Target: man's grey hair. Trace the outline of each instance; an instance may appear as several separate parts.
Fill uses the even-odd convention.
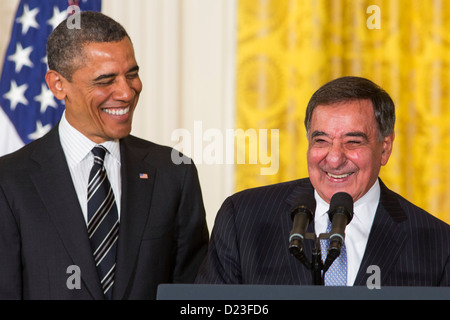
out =
[[[346,76],[330,81],[317,90],[312,96],[308,104],[304,122],[306,130],[309,136],[311,124],[311,120],[314,109],[320,105],[329,105],[337,103],[355,100],[371,100],[378,128],[380,142],[385,137],[390,135],[394,132],[395,120],[395,105],[388,93],[382,88],[366,78],[350,76]]]
[[[69,28],[67,25],[67,19],[60,23],[53,31],[50,35],[47,42],[47,56],[49,69],[56,71],[69,81],[72,81],[73,74],[82,64],[84,59],[83,50],[84,46],[89,43],[117,42],[129,36],[124,28],[117,22],[102,13],[90,11],[79,12],[81,25],[79,29],[75,28]]]

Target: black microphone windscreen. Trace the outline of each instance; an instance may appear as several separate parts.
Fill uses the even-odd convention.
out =
[[[342,192],[338,192],[332,196],[330,203],[330,208],[329,210],[330,214],[335,212],[337,208],[342,207],[343,207],[348,215],[348,220],[347,224],[353,217],[353,199],[348,193]]]
[[[310,214],[314,215],[316,208],[316,201],[313,195],[304,193],[302,193],[298,195],[298,196],[295,200],[291,209],[291,213],[294,213],[298,208],[303,207],[307,208],[312,213]]]

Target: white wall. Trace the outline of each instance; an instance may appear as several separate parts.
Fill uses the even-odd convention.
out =
[[[218,129],[224,133],[226,129],[234,129],[234,89],[236,16],[236,0],[104,0],[102,11],[117,20],[127,29],[134,44],[137,60],[141,68],[141,77],[144,87],[134,119],[133,134],[158,143],[174,146],[180,141],[171,141],[172,134],[176,129],[185,128],[192,134],[192,143],[194,143],[194,121],[201,121],[203,132],[208,129]],[[193,157],[198,169],[207,215],[208,224],[211,228],[217,211],[225,198],[234,191],[233,165],[219,164],[207,164],[188,150],[182,150],[188,155]],[[204,141],[203,147],[209,143]]]

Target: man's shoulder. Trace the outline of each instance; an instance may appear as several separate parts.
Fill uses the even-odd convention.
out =
[[[299,179],[287,181],[271,184],[260,186],[248,188],[235,193],[235,196],[244,195],[252,193],[264,193],[270,191],[283,190],[287,190],[292,189],[298,187],[312,188],[309,178],[301,178],[303,179]]]
[[[48,154],[51,154],[55,151],[49,146],[45,147],[49,142],[48,134],[40,139],[35,140],[15,151],[0,157],[0,171],[11,171],[12,168],[16,168],[27,165],[32,156],[37,150],[41,150],[44,152],[48,152]]]
[[[166,150],[171,149],[170,147],[158,144],[151,141],[147,140],[131,135],[129,135],[121,140],[122,143],[132,148],[152,149],[161,150]]]
[[[303,192],[312,194],[314,190],[308,177],[307,178],[299,179],[262,186],[250,188],[237,192],[228,198],[236,204],[239,204],[251,202],[276,202],[283,201],[299,193]]]
[[[121,140],[121,144],[125,146],[134,152],[140,152],[146,155],[150,159],[155,162],[160,162],[172,164],[176,165],[179,164],[190,164],[193,162],[192,159],[186,156],[179,151],[169,146],[163,145],[131,135],[130,135],[125,138]]]
[[[171,147],[160,144],[147,140],[131,135],[130,135],[120,141],[123,143],[121,144],[126,146],[131,149],[138,150],[152,154],[154,156],[164,156],[166,157],[176,151],[176,150]]]
[[[382,201],[384,206],[393,206],[387,203],[389,200],[392,204],[392,200],[395,199],[403,212],[407,221],[408,221],[410,226],[416,226],[420,227],[427,226],[443,230],[446,234],[450,235],[450,225],[445,222],[421,207],[420,207],[396,192],[384,186],[384,198]]]

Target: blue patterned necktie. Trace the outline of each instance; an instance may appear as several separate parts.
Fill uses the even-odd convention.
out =
[[[104,158],[107,151],[103,146],[97,146],[92,149],[94,156],[94,164],[90,172],[88,188],[88,233],[98,273],[103,291],[106,299],[111,299],[114,280],[117,244],[119,225],[118,214],[113,191],[109,182],[104,165]]]
[[[340,254],[334,261],[325,274],[325,286],[347,286],[347,257],[345,243],[344,243],[341,249]],[[330,239],[321,239],[321,249],[322,261],[324,261],[327,255],[327,251],[330,243]],[[332,223],[328,220],[327,233],[331,232]]]

